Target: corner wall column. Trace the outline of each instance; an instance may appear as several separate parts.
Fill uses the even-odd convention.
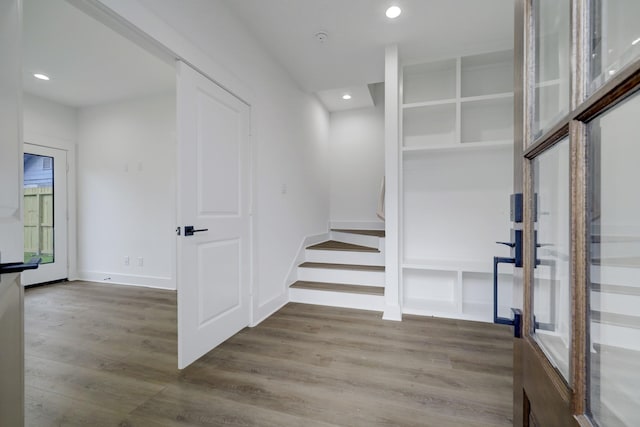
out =
[[[402,315],[400,294],[399,247],[400,177],[399,140],[400,96],[399,56],[397,44],[386,48],[385,53],[385,186],[386,190],[385,199],[385,252],[386,264],[385,307],[382,319],[401,321]]]

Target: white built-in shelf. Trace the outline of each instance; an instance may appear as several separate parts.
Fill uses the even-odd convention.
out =
[[[454,98],[453,99],[449,99],[433,101],[417,102],[412,103],[408,104],[402,104],[402,109],[407,110],[414,108],[427,107],[443,105],[455,105],[458,99]]]
[[[509,239],[509,195],[512,191],[513,171],[513,51],[501,51],[461,57],[431,63],[406,65],[402,68],[403,94],[401,109],[401,198],[400,224],[402,303],[403,313],[492,322],[493,286],[493,255],[506,255],[505,249],[496,245],[495,241]],[[500,302],[509,305],[513,302],[511,270],[508,266],[500,266]]]
[[[425,270],[458,271],[487,273],[492,271],[493,268],[492,259],[482,260],[471,260],[449,259],[434,259],[432,260],[406,260],[402,264],[402,269]]]
[[[448,152],[488,150],[493,149],[509,149],[513,147],[513,140],[501,140],[499,141],[484,141],[468,142],[442,145],[420,146],[403,147],[402,150],[405,155],[414,155],[418,153]]]
[[[461,98],[461,102],[472,102],[487,101],[499,99],[513,99],[513,92],[507,92],[503,93],[496,93],[496,94],[476,96],[464,97]]]
[[[535,84],[535,88],[554,87],[560,86],[561,82],[559,79],[554,79],[556,80],[551,80],[545,81],[538,83]]]
[[[455,149],[468,149],[462,145],[469,143],[478,145],[472,148],[479,148],[486,143],[486,147],[496,148],[495,142],[513,140],[513,68],[512,51],[501,51],[423,64],[414,64],[403,67],[403,90],[402,119],[403,151],[428,150],[441,151]]]

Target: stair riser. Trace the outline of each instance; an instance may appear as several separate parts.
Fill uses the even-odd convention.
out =
[[[289,288],[289,293],[290,301],[300,303],[338,307],[378,311],[384,311],[384,296],[352,294],[337,292],[311,290],[303,289]]]
[[[608,284],[631,286],[640,287],[640,269],[636,268],[613,267],[603,266],[605,267],[597,266],[592,266],[591,271],[591,279],[593,283]]]
[[[597,311],[635,316],[640,317],[640,296],[597,292],[591,292],[591,309]]]
[[[359,271],[353,270],[345,270],[314,268],[302,268],[298,267],[298,280],[302,281],[321,282],[361,285],[376,286],[384,287],[385,281],[385,276],[384,272]]]
[[[640,245],[636,242],[603,242],[601,243],[593,243],[591,247],[592,254],[599,254],[605,257],[640,257]]]
[[[347,264],[366,265],[385,266],[384,254],[380,253],[345,251],[313,250],[305,250],[305,260],[309,262],[330,263]]]
[[[340,241],[341,242],[359,245],[371,247],[379,249],[384,246],[384,238],[380,238],[375,236],[371,236],[355,234],[333,231],[332,230],[330,234],[332,240]]]
[[[594,322],[592,322],[591,334],[592,342],[599,344],[608,345],[632,350],[636,351],[640,351],[640,329],[631,328]]]

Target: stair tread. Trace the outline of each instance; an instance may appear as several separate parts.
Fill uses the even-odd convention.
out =
[[[332,229],[332,231],[347,233],[353,234],[357,234],[371,236],[381,237],[385,237],[385,230],[371,230],[351,229]]]
[[[619,243],[636,242],[640,241],[640,236],[631,236],[609,235],[593,235],[591,239],[593,243]]]
[[[640,316],[634,316],[616,313],[604,312],[593,310],[591,312],[591,320],[597,323],[606,324],[630,328],[636,329],[640,329]]]
[[[622,257],[600,258],[593,258],[592,261],[593,265],[612,267],[619,267],[636,268],[640,266],[640,257],[635,256],[633,257]]]
[[[356,285],[322,282],[298,281],[289,286],[292,288],[325,291],[330,291],[334,292],[358,294],[375,295],[384,296],[384,287]]]
[[[366,265],[346,264],[324,263],[309,262],[305,262],[301,264],[298,267],[307,268],[334,269],[339,270],[367,271],[380,272],[385,272],[385,266]]]
[[[306,249],[315,250],[345,251],[366,252],[379,253],[380,251],[376,248],[365,246],[330,240],[324,242],[307,247]]]
[[[595,292],[618,294],[632,296],[640,296],[640,287],[631,286],[619,285],[604,284],[592,283],[591,290]]]

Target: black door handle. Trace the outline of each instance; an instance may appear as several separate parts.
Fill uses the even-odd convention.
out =
[[[198,232],[204,232],[209,230],[207,229],[194,229],[194,226],[185,226],[184,229],[184,235],[187,236],[191,236]]]

